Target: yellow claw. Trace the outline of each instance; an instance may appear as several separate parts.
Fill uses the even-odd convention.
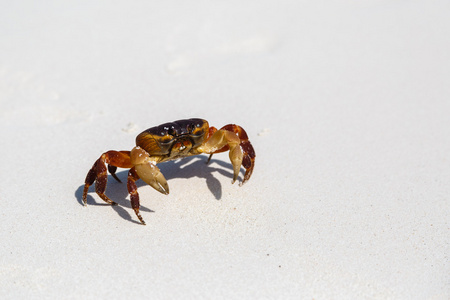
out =
[[[225,130],[220,130],[215,132],[211,138],[203,145],[198,148],[202,153],[210,153],[211,155],[208,162],[214,152],[222,148],[226,145],[230,148],[229,157],[233,166],[234,173],[232,183],[234,183],[237,179],[239,174],[243,159],[243,153],[240,146],[240,140],[238,136],[233,132]]]
[[[156,190],[164,194],[169,194],[169,187],[167,182],[165,178],[157,166],[150,160],[150,156],[146,151],[139,147],[134,147],[130,154],[131,162],[135,165],[135,169],[140,178],[145,182],[151,186]]]
[[[141,164],[135,166],[136,171],[140,178],[145,182],[151,186],[158,191],[164,194],[169,194],[169,187],[167,182],[165,178],[157,166],[150,162]]]
[[[241,149],[238,144],[236,145],[230,146],[229,158],[230,158],[233,167],[234,173],[233,179],[232,183],[233,183],[237,180],[240,170],[242,163],[243,158],[243,154]]]

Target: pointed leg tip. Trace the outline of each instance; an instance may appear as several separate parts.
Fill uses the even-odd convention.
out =
[[[136,207],[132,209],[135,211],[137,217],[141,223],[142,225],[146,225],[146,224],[139,211],[139,209],[140,208]]]
[[[232,184],[233,184],[237,181],[239,174],[240,173],[235,173],[233,177]]]

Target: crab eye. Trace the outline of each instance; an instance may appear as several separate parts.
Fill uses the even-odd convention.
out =
[[[170,135],[175,136],[177,135],[177,133],[176,129],[172,126],[168,131],[169,136]]]
[[[193,124],[189,124],[188,123],[187,128],[188,133],[192,133],[195,128]]]

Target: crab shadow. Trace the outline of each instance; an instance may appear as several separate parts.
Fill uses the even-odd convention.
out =
[[[218,173],[226,177],[233,178],[232,165],[221,160],[213,159],[207,164],[207,157],[190,157],[178,160],[158,164],[158,167],[164,175],[165,178],[169,181],[176,178],[182,178],[187,179],[195,177],[204,178],[208,188],[216,200],[220,200],[222,196],[222,187],[220,181],[214,177],[214,173]],[[108,175],[108,181],[106,193],[109,197],[119,205],[112,206],[102,201],[98,202],[89,193],[87,196],[87,205],[111,206],[123,219],[139,224],[141,223],[134,219],[134,214],[130,216],[131,203],[126,199],[128,195],[127,186],[126,186],[128,170],[124,170],[116,173],[122,183],[117,182],[111,175]],[[82,197],[84,184],[81,184],[75,192],[75,196],[80,205],[83,205]],[[140,210],[147,212],[155,212],[144,206],[141,200]],[[136,184],[138,188],[148,185],[139,179]],[[94,191],[93,186],[90,186],[90,192]],[[226,169],[231,170],[231,172],[227,171]],[[220,167],[215,167],[216,164]],[[128,210],[124,209],[125,206]]]

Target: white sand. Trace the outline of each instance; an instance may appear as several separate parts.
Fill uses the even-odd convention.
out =
[[[449,233],[450,191],[450,1],[367,0],[363,1],[263,1],[203,1],[127,2],[57,1],[53,4],[30,1],[11,1],[0,4],[0,215],[0,298],[106,299],[111,298],[186,298],[421,299],[448,299],[450,295]],[[188,117],[203,117],[216,127],[231,123],[241,124],[247,131],[257,153],[256,168],[250,182],[242,187],[230,184],[232,172],[227,154],[216,155],[210,165],[205,165],[207,156],[159,165],[170,185],[171,193],[166,197],[140,182],[141,210],[147,226],[140,225],[130,205],[126,187],[110,178],[107,194],[120,205],[113,208],[103,202],[91,187],[87,208],[80,205],[85,173],[105,150],[131,150],[137,133],[154,125]],[[126,170],[121,169],[117,176],[126,181]]]

